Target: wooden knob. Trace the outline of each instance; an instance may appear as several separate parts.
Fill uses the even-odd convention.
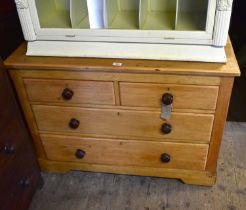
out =
[[[171,159],[171,156],[169,154],[165,153],[164,152],[161,156],[161,161],[164,163],[169,163]]]
[[[172,125],[167,123],[164,123],[162,126],[161,131],[165,134],[170,134],[172,130]]]
[[[86,154],[85,151],[81,150],[82,149],[77,149],[75,155],[77,159],[83,159]]]
[[[165,105],[171,105],[173,102],[173,95],[169,93],[165,93],[162,97],[162,103]]]
[[[79,127],[80,123],[80,121],[76,119],[71,119],[69,123],[69,127],[72,129],[77,129]]]
[[[7,154],[14,154],[16,150],[16,147],[13,145],[4,145],[3,150],[4,153]]]
[[[62,96],[64,100],[71,100],[74,94],[74,93],[71,89],[67,88],[65,88],[62,93]]]

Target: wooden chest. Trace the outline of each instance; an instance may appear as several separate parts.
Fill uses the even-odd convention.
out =
[[[228,64],[218,64],[191,62],[179,62],[131,60],[68,58],[34,57],[25,57],[26,46],[22,45],[5,62],[14,82],[18,95],[31,131],[38,155],[38,160],[41,167],[44,171],[65,172],[72,170],[78,170],[173,178],[177,178],[188,184],[214,185],[216,174],[216,166],[234,78],[241,75],[230,43],[228,43],[227,50]],[[163,105],[167,105],[171,112],[170,118],[160,118],[163,113]]]
[[[0,209],[3,210],[26,210],[28,207],[35,192],[38,187],[41,187],[42,181],[37,163],[35,159],[34,151],[31,144],[31,139],[29,134],[25,125],[15,98],[15,96],[6,71],[3,70],[2,60],[0,58],[0,181],[0,202],[1,200]]]

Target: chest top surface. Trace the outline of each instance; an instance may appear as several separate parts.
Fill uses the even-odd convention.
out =
[[[88,72],[88,71],[113,72],[132,73],[165,74],[197,75],[212,76],[240,76],[240,70],[230,41],[228,41],[226,48],[226,53],[228,59],[226,64],[216,63],[191,62],[175,61],[167,61],[145,60],[116,59],[82,58],[77,58],[69,57],[71,58],[57,57],[42,57],[26,56],[26,43],[24,43],[17,48],[15,52],[6,59],[4,63],[6,68],[10,69],[33,70],[56,70]]]

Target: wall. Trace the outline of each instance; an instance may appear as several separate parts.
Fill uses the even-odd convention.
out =
[[[246,6],[246,1],[244,0],[234,0],[233,11],[232,15],[230,31],[230,35],[233,45],[240,67],[242,74],[241,78],[236,78],[233,90],[232,98],[230,106],[228,120],[235,121],[241,121],[246,122],[246,26],[245,28],[246,20],[246,14],[245,10]]]
[[[0,58],[1,56],[3,60],[4,59],[23,41],[23,37],[16,9],[15,5],[14,0],[1,0],[0,3]]]

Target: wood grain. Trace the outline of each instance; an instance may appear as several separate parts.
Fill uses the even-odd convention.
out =
[[[178,74],[189,75],[191,74],[209,76],[240,76],[240,71],[237,63],[234,58],[234,54],[231,43],[229,41],[226,47],[227,60],[228,58],[227,64],[212,63],[169,61],[138,60],[114,59],[104,59],[82,58],[42,57],[34,57],[30,56],[28,57],[25,55],[26,51],[26,44],[22,44],[4,63],[7,68],[24,69],[54,69],[72,71],[74,70],[79,71],[87,70],[94,71],[107,71],[116,72],[114,71],[133,73],[139,72],[144,73],[157,73],[174,74]],[[120,67],[116,67],[112,65],[115,62],[119,62],[124,64]]]
[[[138,166],[162,168],[190,169],[199,170],[204,170],[207,156],[208,145],[204,144],[183,144],[175,143],[153,142],[140,141],[122,140],[118,141],[107,139],[100,139],[80,138],[65,136],[41,135],[42,141],[46,151],[49,160],[58,161],[62,161],[77,162],[93,164],[117,165],[126,166]],[[78,159],[74,156],[77,149],[82,149],[86,153],[84,159]],[[162,163],[160,159],[163,153],[168,153],[171,157],[171,161],[168,163]]]
[[[17,71],[10,71],[11,77],[15,85],[15,89],[18,95],[19,100],[23,111],[25,115],[25,118],[27,122],[33,141],[36,151],[37,154],[39,158],[45,158],[46,156],[44,151],[43,146],[41,142],[38,130],[35,118],[32,111],[31,106],[29,103],[27,94],[25,90],[24,81],[23,83],[22,75]]]
[[[115,104],[114,89],[113,82],[87,81],[62,80],[58,80],[52,79],[54,80],[40,79],[24,79],[24,82],[29,100],[32,102],[57,102],[69,104],[79,103],[82,104],[96,104],[113,105]],[[72,90],[74,94],[71,100],[64,100],[62,97],[62,93],[65,88],[68,88]]]
[[[186,183],[189,184],[208,186],[213,186],[216,179],[216,175],[210,173],[205,171],[193,170],[176,169],[147,167],[135,166],[106,165],[100,164],[93,164],[73,162],[50,161],[43,159],[38,159],[39,163],[43,171],[51,172],[66,173],[72,170],[92,171],[97,172],[112,173],[132,175],[150,176],[155,177],[173,178],[180,179]]]
[[[198,141],[209,142],[210,139],[213,121],[213,115],[205,114],[174,113],[173,112],[169,122],[173,128],[172,132],[165,136],[161,131],[161,126],[165,121],[160,118],[160,112],[140,111],[135,111],[111,109],[93,109],[87,108],[65,107],[34,105],[32,107],[35,114],[39,130],[43,131],[47,131],[71,133],[94,134],[102,135],[133,136],[137,137],[138,136],[147,138],[151,137],[163,140],[170,139],[187,139],[194,142]],[[79,128],[74,130],[69,127],[68,124],[72,118],[79,120],[80,124]]]
[[[120,91],[119,86],[119,82],[118,81],[114,81],[114,89],[115,99],[115,103],[117,106],[121,106],[121,102],[120,95],[121,94]]]
[[[135,83],[129,83],[121,82],[120,85],[121,101],[123,106],[131,106],[140,107],[144,106],[149,107],[161,107],[161,100],[164,93],[169,93],[173,95],[174,99],[173,108],[182,109],[195,109],[210,110],[214,110],[216,107],[217,98],[218,94],[218,87],[214,86],[202,86],[184,85],[162,84],[157,84]]]
[[[219,156],[220,147],[223,135],[224,128],[227,116],[229,105],[232,89],[234,78],[230,77],[226,78],[221,79],[221,85],[219,90],[218,103],[216,110],[213,129],[212,134],[207,164],[206,169],[207,170],[213,173],[215,173],[216,172],[218,156]]]
[[[43,69],[39,70],[35,69],[11,69],[11,71],[18,71],[24,78],[37,79],[50,79],[73,80],[77,80],[100,81],[120,82],[122,81],[131,82],[159,83],[174,84],[198,85],[218,86],[220,83],[220,77],[216,76],[209,76],[189,75],[188,77],[183,75],[163,74],[157,72],[145,74],[146,73],[131,73],[112,71],[114,72],[108,71],[93,71],[89,70],[77,71],[63,71],[55,69],[46,69],[48,70]]]
[[[128,110],[145,111],[150,111],[159,112],[161,111],[161,107],[138,107],[114,105],[103,105],[85,104],[71,104],[61,103],[43,102],[30,102],[30,104],[35,105],[49,105],[54,106],[73,107],[78,107],[89,108],[108,109]],[[173,112],[186,113],[210,114],[214,114],[215,112],[215,110],[210,110],[192,109],[179,109],[173,108],[172,110]]]

